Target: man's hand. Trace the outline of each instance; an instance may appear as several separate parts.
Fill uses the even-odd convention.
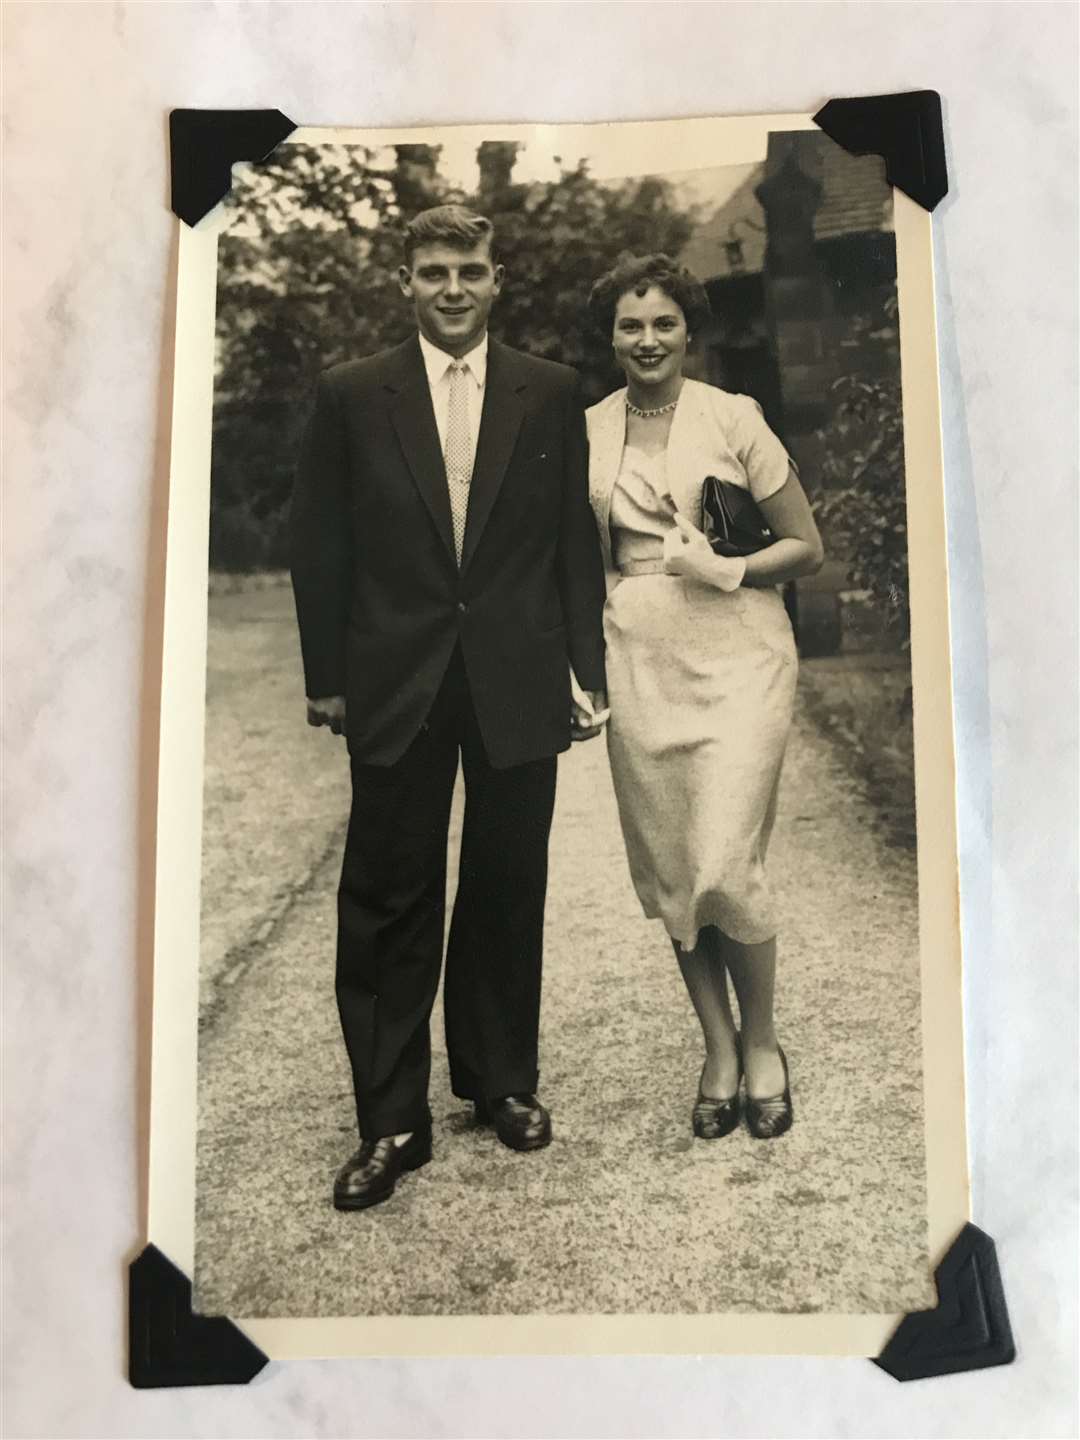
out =
[[[582,691],[586,704],[582,704],[573,698],[571,704],[571,740],[576,741],[588,740],[601,732],[609,714],[606,693],[602,691]]]
[[[346,704],[344,696],[332,696],[323,698],[307,698],[307,720],[309,725],[316,727],[325,725],[329,727],[334,735],[340,735],[344,733],[345,726]]]

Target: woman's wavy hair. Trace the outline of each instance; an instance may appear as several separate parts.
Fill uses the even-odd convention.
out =
[[[597,330],[606,335],[611,335],[618,301],[628,292],[642,297],[650,287],[656,286],[681,308],[691,332],[705,324],[711,316],[710,305],[703,285],[691,271],[664,253],[636,256],[629,252],[622,252],[610,270],[598,278],[592,287],[588,300],[588,313]]]

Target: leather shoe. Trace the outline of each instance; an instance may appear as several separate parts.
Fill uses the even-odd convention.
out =
[[[363,1141],[359,1149],[342,1167],[335,1180],[333,1198],[335,1208],[342,1210],[361,1210],[390,1199],[401,1173],[419,1168],[432,1159],[432,1134],[429,1125],[412,1133],[408,1141],[399,1146],[392,1137]]]
[[[692,1112],[692,1132],[698,1138],[708,1140],[722,1138],[733,1132],[738,1125],[740,1116],[740,1099],[738,1090],[730,1097],[721,1099],[705,1096],[700,1090]]]
[[[700,1081],[698,1095],[692,1114],[692,1131],[697,1138],[708,1140],[722,1138],[733,1132],[739,1123],[740,1115],[740,1087],[743,1076],[741,1038],[737,1035],[734,1040],[738,1067],[738,1073],[733,1094],[723,1099],[704,1095]]]
[[[793,1114],[788,1067],[786,1056],[782,1048],[777,1048],[782,1065],[785,1083],[782,1094],[761,1099],[756,1099],[747,1094],[746,1105],[746,1118],[749,1131],[756,1139],[773,1139],[779,1137],[792,1128]]]
[[[489,1101],[475,1101],[476,1119],[481,1124],[492,1123],[500,1142],[517,1151],[529,1151],[542,1148],[550,1144],[552,1132],[550,1115],[534,1094],[516,1094]]]

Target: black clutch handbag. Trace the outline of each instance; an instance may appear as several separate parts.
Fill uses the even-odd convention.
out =
[[[741,487],[713,476],[707,476],[704,482],[702,501],[702,529],[714,553],[733,558],[751,555],[772,544],[775,539],[751,495]]]

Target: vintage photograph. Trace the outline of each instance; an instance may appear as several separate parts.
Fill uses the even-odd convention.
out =
[[[236,167],[232,192],[212,219],[214,339],[207,512],[205,710],[202,754],[194,1292],[199,1311],[240,1317],[890,1315],[932,1306],[923,1004],[929,958],[920,944],[919,864],[950,767],[916,764],[909,504],[894,194],[879,156],[851,156],[817,129],[759,125],[752,144],[660,144],[647,126],[443,130],[405,143],[301,131],[260,164]],[[963,1094],[936,1097],[955,1119]]]

